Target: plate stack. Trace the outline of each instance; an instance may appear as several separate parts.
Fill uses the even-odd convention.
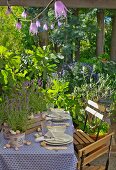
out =
[[[67,126],[52,126],[48,128],[48,131],[45,136],[45,140],[48,145],[54,145],[58,146],[62,145],[66,145],[73,142],[73,137],[68,134],[65,133],[66,127]]]

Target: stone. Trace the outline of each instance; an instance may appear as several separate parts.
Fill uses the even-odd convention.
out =
[[[37,133],[35,134],[34,135],[35,138],[39,138],[41,136]]]
[[[43,147],[46,147],[46,142],[44,141],[42,141],[40,145]]]
[[[6,148],[10,148],[12,146],[10,144],[6,144],[5,146]]]
[[[18,151],[20,149],[17,147],[15,147],[15,150]]]
[[[20,134],[20,131],[18,130],[16,130],[16,134]]]
[[[32,142],[31,141],[27,141],[26,143],[28,146],[32,144]]]
[[[41,128],[39,126],[37,129],[37,132],[40,132],[41,130]]]
[[[16,135],[16,132],[12,130],[10,130],[10,132],[12,135]]]

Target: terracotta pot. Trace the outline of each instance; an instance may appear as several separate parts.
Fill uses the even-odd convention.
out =
[[[21,134],[12,135],[12,133],[9,138],[9,143],[11,146],[12,147],[20,147],[24,145],[25,137],[25,133],[21,133]]]
[[[89,134],[90,137],[94,140],[96,140],[96,135],[94,134]],[[108,133],[104,133],[106,134],[100,135],[98,136],[98,140],[106,136]]]

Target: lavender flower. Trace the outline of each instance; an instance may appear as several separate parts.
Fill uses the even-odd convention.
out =
[[[39,27],[41,27],[41,24],[39,20],[36,21],[36,26]]]
[[[68,10],[64,4],[60,1],[56,1],[54,5],[55,11],[55,15],[56,19],[63,16],[66,18],[67,14],[67,10]]]
[[[30,85],[30,81],[26,81],[23,83],[23,87],[29,87]]]
[[[61,27],[62,25],[62,24],[58,19],[58,27]]]
[[[48,29],[48,25],[45,23],[43,26],[43,30],[47,31]]]
[[[43,83],[41,79],[38,79],[38,86],[41,87],[43,86]]]
[[[12,11],[10,6],[8,6],[6,13],[6,15],[8,15],[12,13]]]
[[[19,31],[22,27],[22,25],[19,19],[18,20],[16,24],[16,27]]]
[[[25,9],[22,14],[21,16],[26,19],[27,15],[28,15],[26,9]]]
[[[51,24],[50,28],[53,30],[54,28],[54,24]]]
[[[37,36],[38,30],[36,23],[32,22],[31,23],[29,32],[33,34],[36,34]]]

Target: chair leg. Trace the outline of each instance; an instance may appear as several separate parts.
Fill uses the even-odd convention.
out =
[[[113,136],[111,136],[109,148],[107,161],[106,163],[105,170],[108,170],[109,164],[110,155],[111,149],[112,137]]]

